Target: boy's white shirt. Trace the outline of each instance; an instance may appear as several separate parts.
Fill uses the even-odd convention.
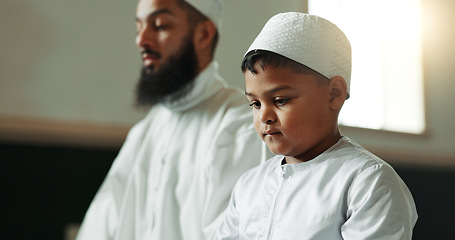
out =
[[[374,239],[395,240],[411,239],[413,228],[417,220],[417,214],[413,198],[407,187],[390,165],[375,156],[347,137],[342,137],[336,144],[314,159],[310,161],[298,164],[281,164],[283,156],[275,156],[266,162],[244,174],[237,183],[232,194],[229,207],[222,226],[218,231],[215,239],[219,240],[236,239],[300,239],[322,240],[349,239],[355,240],[362,239]]]
[[[260,151],[266,146],[257,135],[252,124],[252,114],[244,95],[240,91],[228,88],[218,75],[217,64],[213,63],[197,77],[194,89],[180,102],[160,104],[151,109],[146,118],[133,127],[89,209],[77,237],[78,240],[96,240],[155,239],[178,240],[183,239],[194,240],[213,239],[213,235],[223,219],[223,213],[227,207],[233,186],[242,173],[266,160],[272,154]]]

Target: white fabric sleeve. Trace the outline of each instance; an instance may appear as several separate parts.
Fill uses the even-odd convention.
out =
[[[135,126],[130,132],[116,159],[114,161],[100,188],[96,194],[87,211],[76,238],[78,240],[109,240],[114,239],[119,220],[119,214],[127,180],[129,173],[132,169],[132,165],[131,160],[134,159],[135,149],[135,143],[141,132]]]
[[[108,240],[113,239],[113,235],[116,227],[118,223],[118,213],[116,207],[115,199],[112,194],[113,190],[113,185],[111,181],[107,178],[103,183],[101,187],[98,191],[87,212],[84,218],[84,220],[78,232],[76,239],[79,240]]]
[[[413,227],[417,219],[417,215],[413,199],[407,187],[392,168],[387,165],[376,165],[368,168],[358,175],[348,191],[347,208],[347,219],[341,228],[341,233],[344,239],[350,240],[361,239],[403,240],[412,238],[412,233]]]
[[[235,189],[237,188],[234,188],[228,207],[224,216],[224,219],[222,224],[218,229],[215,235],[215,240],[234,240],[239,239],[239,215],[236,206],[236,199],[235,194],[236,196]]]
[[[240,130],[236,136],[230,137],[231,141],[225,141],[229,136],[220,137],[221,141],[217,142],[211,153],[209,158],[212,162],[208,166],[206,173],[208,186],[203,215],[203,228],[206,239],[213,239],[216,232],[224,219],[224,213],[228,205],[232,190],[236,182],[244,172],[258,165],[265,160],[268,156],[262,151],[263,147],[263,143],[259,138],[251,125],[247,130]]]

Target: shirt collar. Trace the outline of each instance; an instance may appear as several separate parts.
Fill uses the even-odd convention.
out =
[[[331,154],[332,152],[337,150],[344,145],[345,142],[350,140],[347,136],[342,136],[337,142],[322,153],[313,159],[309,161],[295,164],[282,164],[282,158],[278,159],[280,160],[275,163],[275,170],[277,173],[282,175],[284,170],[287,169],[286,172],[287,170],[290,174],[289,169],[293,172],[297,172],[302,170],[305,169],[313,167],[318,164],[319,164],[324,161],[327,160],[327,154]]]
[[[226,85],[226,84],[219,74],[218,71],[218,64],[216,61],[212,61],[196,78],[192,90],[189,92],[182,98],[173,102],[165,101],[162,102],[163,106],[175,112],[182,112],[187,110],[195,106],[201,102],[207,99],[213,95]]]

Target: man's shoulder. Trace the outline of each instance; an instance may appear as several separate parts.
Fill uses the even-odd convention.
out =
[[[219,120],[219,128],[239,128],[242,126],[252,126],[252,111],[248,104],[246,99],[239,89],[226,87],[221,89],[204,103],[200,107],[207,111],[209,115],[212,115],[214,120],[217,119]]]
[[[227,108],[235,108],[241,106],[242,110],[249,109],[247,100],[244,94],[240,89],[228,86],[224,86],[224,87],[220,89],[217,93],[207,100],[208,101],[213,104],[217,104],[221,107],[223,106]]]

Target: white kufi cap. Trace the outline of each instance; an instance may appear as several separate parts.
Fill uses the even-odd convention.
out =
[[[221,1],[222,0],[184,0],[187,2],[212,21],[213,21],[219,31],[220,31],[222,20],[223,5]]]
[[[245,55],[254,50],[267,50],[279,54],[304,65],[316,71],[330,79],[336,76],[342,76],[346,82],[348,97],[350,92],[351,64],[351,47],[349,41],[341,30],[335,25],[327,20],[317,16],[295,12],[279,13],[274,16],[267,22],[262,30],[249,48]]]

